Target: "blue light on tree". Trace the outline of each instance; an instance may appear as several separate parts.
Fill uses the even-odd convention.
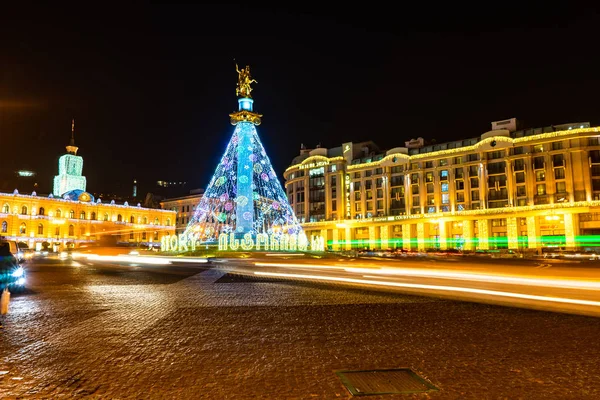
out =
[[[219,233],[232,233],[240,237],[249,232],[253,237],[259,234],[301,234],[302,230],[288,202],[287,197],[274,171],[270,161],[259,138],[254,123],[244,121],[236,124],[236,128],[223,156],[184,234],[194,236],[199,242],[212,242],[217,240]]]

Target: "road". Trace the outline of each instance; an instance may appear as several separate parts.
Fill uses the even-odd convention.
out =
[[[404,258],[394,259],[377,257],[337,258],[281,257],[276,255],[272,257],[258,256],[239,260],[237,272],[256,276],[286,279],[298,279],[340,284],[413,294],[436,296],[443,298],[551,311],[600,316],[600,261],[500,259],[461,256]]]
[[[586,315],[541,311],[444,299],[438,292],[417,296],[384,286],[269,274],[319,275],[421,284],[478,285],[482,282],[439,277],[379,275],[374,271],[390,268],[422,271],[481,271],[484,267],[512,272],[508,276],[532,274],[548,277],[577,275],[591,283],[595,275],[592,265],[539,265],[475,260],[449,261],[352,259],[260,256],[203,263],[202,260],[117,258],[113,255],[60,260],[35,260],[27,265],[29,286],[25,293],[14,294],[0,334],[0,391],[2,399],[79,398],[102,399],[340,399],[353,397],[334,371],[408,367],[439,389],[428,394],[374,395],[369,399],[488,399],[510,398],[539,399],[577,399],[600,398],[600,342],[600,319]],[[566,289],[565,296],[574,297],[575,288],[553,288],[547,294]],[[259,265],[255,263],[294,263],[302,266]],[[516,290],[516,286],[504,285],[506,290]],[[351,268],[368,269],[369,274]],[[528,284],[522,290],[535,290]],[[493,281],[490,288],[500,289]]]

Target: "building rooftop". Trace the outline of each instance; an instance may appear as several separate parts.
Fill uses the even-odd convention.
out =
[[[539,128],[517,129],[519,122],[514,118],[506,120],[492,122],[492,131],[497,130],[508,131],[510,138],[520,138],[545,133],[575,129],[590,128],[590,122],[579,122],[554,125]],[[420,138],[404,142],[409,155],[423,154],[443,150],[471,146],[482,140],[482,136],[465,139],[440,143],[429,143]],[[366,142],[353,143],[353,156],[351,164],[359,164],[381,160],[386,156],[386,151],[380,149],[373,141],[364,141]],[[314,149],[307,149],[302,146],[300,155],[296,156],[292,161],[291,165],[295,165],[312,156],[318,155],[322,155],[329,158],[343,156],[342,146],[335,147],[330,149],[318,147]]]

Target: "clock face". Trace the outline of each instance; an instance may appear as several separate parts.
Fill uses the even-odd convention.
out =
[[[82,193],[79,198],[79,200],[83,202],[87,202],[90,201],[90,196],[86,193]]]

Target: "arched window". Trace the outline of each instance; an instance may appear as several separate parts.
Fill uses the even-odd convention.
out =
[[[2,223],[1,230],[2,233],[7,233],[8,227],[7,221],[3,221]]]
[[[143,219],[143,224],[147,224],[148,223],[148,219],[149,218],[145,217]]]
[[[170,226],[171,225],[171,221],[169,217],[166,221],[166,226]]]
[[[25,223],[21,223],[19,231],[21,235],[27,234],[26,233],[26,225]]]
[[[86,229],[85,227],[81,227],[80,230],[80,235],[81,237],[85,237],[86,235]]]
[[[74,236],[74,227],[73,225],[69,225],[68,231],[68,235],[70,236]]]
[[[85,211],[81,211],[80,214],[79,219],[84,219],[84,220],[86,219],[86,215]]]
[[[60,209],[57,209],[56,213],[56,217],[59,218],[61,217],[62,213]]]
[[[89,219],[93,220],[96,220],[96,213],[94,212],[91,213],[91,218]]]
[[[106,221],[110,220],[109,219],[109,215],[106,213],[105,212],[103,220]]]
[[[58,225],[55,229],[55,235],[57,238],[58,239],[60,235],[60,228]]]
[[[74,210],[70,210],[69,214],[69,218],[72,219],[74,219],[75,218],[75,214]]]
[[[4,204],[2,210],[2,212],[6,214],[10,213],[10,208],[8,204]]]
[[[22,206],[21,210],[21,214],[23,215],[27,215],[28,211],[28,210],[27,206]]]
[[[38,230],[37,234],[39,235],[43,235],[44,229],[43,223],[42,225],[41,222],[38,226]]]
[[[142,235],[142,240],[146,240],[146,232],[143,232]]]
[[[154,225],[159,225],[159,219],[157,218],[155,218],[154,223]]]
[[[40,207],[39,210],[38,214],[41,216],[44,216],[45,215],[45,211],[44,207]]]
[[[129,239],[132,240],[134,239],[134,233],[132,230],[129,235]]]
[[[130,223],[135,223],[135,219],[133,215],[130,217]]]
[[[120,214],[118,214],[117,219],[118,222],[122,222],[122,215]]]
[[[154,233],[154,240],[157,241],[158,239],[158,233],[156,230]]]

